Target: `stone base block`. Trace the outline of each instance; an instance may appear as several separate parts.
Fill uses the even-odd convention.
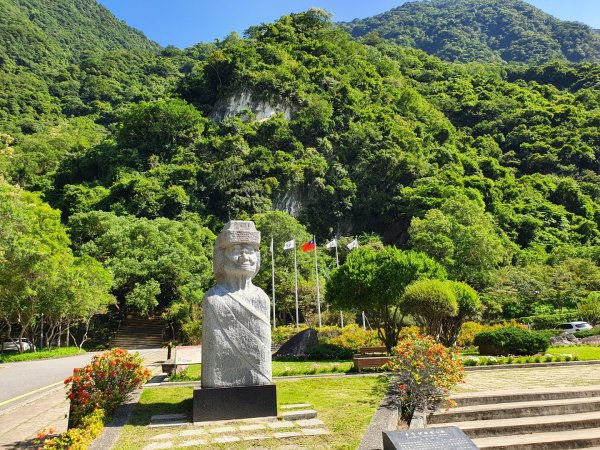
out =
[[[269,385],[217,388],[194,388],[193,403],[193,422],[199,422],[221,420],[241,419],[261,417],[277,416],[276,387],[273,383]]]

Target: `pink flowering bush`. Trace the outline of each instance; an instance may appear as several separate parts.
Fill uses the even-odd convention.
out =
[[[434,410],[444,403],[450,406],[449,395],[451,389],[458,383],[464,381],[464,368],[456,351],[452,351],[433,339],[432,337],[417,335],[399,342],[388,365],[388,370],[392,371],[394,376],[394,382],[397,386],[402,407],[403,417],[407,420],[411,419],[416,409],[429,410]]]
[[[67,395],[71,402],[69,422],[69,427],[78,427],[84,418],[98,409],[104,410],[107,416],[111,415],[119,405],[125,401],[126,396],[145,383],[150,378],[150,372],[142,366],[142,358],[137,354],[132,354],[122,349],[117,348],[103,353],[94,357],[90,364],[81,369],[74,369],[74,375],[66,379],[64,383],[68,385]]]

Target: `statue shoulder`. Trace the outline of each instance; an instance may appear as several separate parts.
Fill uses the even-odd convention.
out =
[[[228,293],[226,289],[223,285],[219,284],[217,284],[209,289],[206,293],[204,299],[208,300],[212,298],[217,298],[225,296]]]
[[[255,286],[254,285],[255,291],[255,292],[261,299],[265,299],[269,300],[269,299],[268,295],[264,292],[264,290],[259,287]]]

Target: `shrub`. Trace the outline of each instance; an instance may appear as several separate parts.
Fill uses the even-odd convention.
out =
[[[420,328],[416,325],[411,325],[413,326],[408,326],[404,327],[400,330],[399,337],[399,341],[405,340],[410,338],[414,338],[420,334]]]
[[[95,356],[90,364],[81,369],[74,369],[74,375],[65,380],[65,384],[69,384],[66,396],[71,400],[71,406],[69,418],[69,428],[78,427],[82,424],[85,417],[93,414],[96,409],[103,409],[109,417],[119,405],[126,399],[127,395],[146,382],[150,376],[150,372],[142,367],[142,358],[137,354],[132,354],[122,349],[117,348]]]
[[[345,328],[341,328],[337,326],[325,326],[321,327],[317,327],[316,329],[318,333],[319,344],[329,344],[332,339],[342,334]]]
[[[90,414],[82,418],[79,428],[72,428],[58,436],[43,441],[43,450],[86,450],[91,443],[101,432],[103,428],[105,419],[105,414],[103,409],[97,409]],[[38,436],[43,439],[43,435]]]
[[[475,335],[483,331],[488,331],[499,327],[497,326],[487,325],[476,322],[468,321],[463,324],[459,333],[457,341],[457,345],[461,347],[469,347],[474,345],[474,341]]]
[[[463,324],[457,340],[457,345],[461,347],[469,347],[474,345],[474,339],[477,334],[483,331],[490,331],[507,327],[518,327],[527,330],[527,326],[514,320],[506,322],[489,325],[470,321]]]
[[[356,325],[352,325],[345,327],[340,335],[330,339],[329,343],[349,350],[354,353],[357,353],[361,347],[376,346],[382,346],[383,343],[378,336],[376,330],[365,330]]]
[[[417,408],[425,410],[434,409],[440,406],[444,401],[448,401],[450,389],[464,379],[464,368],[457,352],[448,349],[430,337],[417,336],[400,342],[395,349],[388,367],[393,373],[394,381],[397,385],[402,406],[403,417],[409,421]]]
[[[348,360],[352,358],[353,354],[352,350],[337,345],[331,344],[319,344],[319,345],[309,350],[308,357],[309,360],[316,360],[320,361],[327,360]]]
[[[533,355],[541,352],[545,352],[549,346],[549,340],[543,335],[535,332],[531,332],[518,327],[508,327],[490,331],[481,332],[475,336],[475,343],[479,348],[480,355],[493,355],[497,356],[504,355]]]

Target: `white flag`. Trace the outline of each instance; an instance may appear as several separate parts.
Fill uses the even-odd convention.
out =
[[[358,247],[358,241],[359,240],[355,239],[348,244],[347,243],[347,248],[351,250]]]
[[[337,241],[338,240],[334,239],[333,240],[327,243],[326,246],[328,248],[333,248],[337,247]]]
[[[285,242],[283,249],[286,250],[287,250],[291,249],[295,247],[295,239],[293,239],[293,240]]]
[[[271,239],[269,249],[271,254],[273,254],[274,251],[273,246],[273,238],[271,235]]]

